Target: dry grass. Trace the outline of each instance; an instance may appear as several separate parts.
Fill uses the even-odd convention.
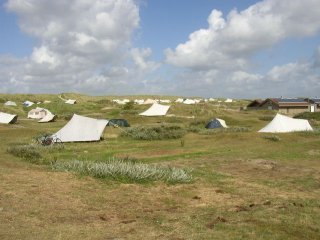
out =
[[[143,141],[117,137],[122,132],[118,129],[108,128],[105,132],[105,140],[97,143],[77,143],[65,144],[65,148],[40,152],[43,158],[49,160],[57,159],[63,161],[74,159],[103,162],[110,157],[130,156],[136,158],[147,164],[156,164],[163,167],[193,168],[194,181],[189,184],[170,185],[160,182],[144,184],[126,184],[108,179],[102,181],[86,176],[52,171],[48,165],[35,165],[7,153],[7,148],[14,143],[29,144],[33,137],[45,132],[55,132],[67,122],[62,118],[55,123],[40,125],[33,121],[20,120],[17,125],[0,125],[0,239],[291,239],[318,239],[320,234],[320,188],[319,135],[298,133],[278,134],[282,141],[268,141],[255,131],[264,126],[267,122],[258,118],[272,114],[268,112],[236,112],[234,104],[231,111],[209,104],[203,104],[199,106],[186,106],[175,104],[172,110],[173,114],[185,116],[194,114],[201,119],[208,119],[216,117],[224,118],[231,127],[245,127],[253,130],[246,132],[220,132],[210,135],[203,135],[189,132],[183,138],[183,147],[180,139]],[[134,114],[122,113],[120,107],[108,104],[107,97],[96,97],[82,96],[76,109],[77,114],[92,114],[101,113],[100,108],[111,107],[104,111],[102,117],[114,116],[128,119],[133,126],[143,123],[151,126],[169,123],[169,118],[143,118]],[[186,130],[194,120],[183,118],[178,124]],[[19,118],[24,118],[27,110],[18,106]],[[11,100],[22,99],[26,96],[2,96]],[[66,95],[65,98],[76,98],[76,95]],[[56,99],[53,95],[40,97]],[[41,96],[28,96],[32,100]],[[196,127],[202,127],[200,121]]]

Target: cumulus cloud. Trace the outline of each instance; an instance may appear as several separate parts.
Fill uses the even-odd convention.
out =
[[[260,50],[270,47],[284,39],[291,37],[302,37],[311,36],[317,33],[320,28],[320,2],[316,0],[308,0],[304,1],[296,0],[266,0],[253,5],[245,10],[240,12],[233,10],[224,19],[221,11],[213,10],[208,18],[208,28],[199,30],[191,33],[187,42],[179,44],[174,50],[170,49],[166,49],[166,59],[167,63],[177,66],[199,70],[216,68],[219,69],[243,69],[247,67],[249,58],[252,54]]]
[[[5,5],[7,10],[17,15],[20,29],[27,34],[36,39],[39,45],[34,47],[31,55],[22,61],[18,59],[1,57],[2,64],[10,65],[16,71],[0,70],[5,73],[0,78],[2,85],[7,85],[7,89],[18,89],[8,79],[14,79],[20,86],[19,91],[29,91],[31,87],[36,91],[62,91],[67,90],[75,91],[86,86],[90,93],[90,85],[99,84],[101,93],[111,80],[113,74],[121,74],[124,80],[129,70],[125,71],[129,57],[133,57],[132,61],[142,68],[140,72],[155,67],[153,63],[146,60],[151,54],[151,49],[136,49],[131,51],[131,37],[139,26],[139,7],[135,0],[110,0],[106,1],[100,0],[91,1],[73,0],[68,1],[60,0],[53,1],[49,0],[38,1],[34,0],[9,0]],[[13,66],[9,64],[13,61],[18,61],[22,64]],[[38,86],[39,82],[44,86]],[[111,74],[109,78],[106,74]]]

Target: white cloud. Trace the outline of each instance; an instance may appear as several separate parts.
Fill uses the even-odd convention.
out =
[[[166,49],[166,61],[170,64],[181,67],[185,67],[197,70],[202,69],[210,69],[214,68],[221,69],[245,69],[248,65],[249,57],[254,53],[260,50],[270,47],[284,39],[291,37],[304,37],[316,34],[320,29],[320,1],[314,0],[307,0],[303,1],[299,0],[266,0],[255,4],[241,12],[234,10],[229,13],[224,20],[221,11],[213,10],[208,18],[208,28],[199,30],[191,33],[187,42],[178,45],[174,50],[170,49]]]
[[[33,49],[32,54],[19,65],[15,65],[16,72],[12,71],[15,81],[15,85],[20,85],[19,91],[28,91],[32,89],[36,91],[62,91],[66,90],[75,91],[82,88],[82,84],[88,86],[86,90],[90,92],[90,84],[94,86],[94,81],[100,85],[99,93],[108,86],[108,81],[116,81],[106,76],[105,78],[93,77],[108,73],[112,74],[112,69],[126,69],[127,58],[131,56],[131,39],[134,32],[139,26],[139,7],[135,0],[97,0],[93,1],[81,0],[72,0],[68,1],[60,0],[44,0],[40,1],[32,0],[9,0],[5,5],[7,10],[16,14],[22,31],[37,39],[40,44]],[[145,65],[146,69],[152,67],[153,63],[144,59],[149,58],[152,50],[142,50],[136,49],[137,53],[141,52],[140,63]],[[3,74],[1,81],[4,85],[8,85],[6,89],[17,89]],[[11,60],[2,58],[3,62],[9,66]],[[124,78],[128,75],[126,71],[118,71]],[[5,75],[9,75],[8,70],[0,69]]]

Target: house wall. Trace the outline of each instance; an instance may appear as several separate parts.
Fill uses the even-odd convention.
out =
[[[260,109],[265,109],[274,110],[278,110],[278,106],[274,103],[270,101],[267,101],[269,102],[265,102],[262,106],[261,104]]]
[[[309,107],[297,107],[299,106],[294,107],[290,106],[292,107],[280,107],[279,109],[279,113],[287,114],[292,115],[298,114],[299,113],[311,111],[309,109]]]

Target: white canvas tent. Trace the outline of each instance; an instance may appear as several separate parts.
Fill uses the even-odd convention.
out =
[[[144,116],[162,116],[166,115],[167,111],[169,110],[170,106],[163,105],[156,103],[154,103],[151,107],[144,112],[139,114],[139,115]]]
[[[17,104],[15,102],[11,101],[7,101],[7,102],[3,104],[6,106],[17,106]]]
[[[226,103],[230,103],[233,102],[233,99],[229,99],[229,98],[225,100]]]
[[[11,123],[12,124],[16,122],[18,117],[17,115],[8,114],[6,113],[0,112],[0,123],[9,124]]]
[[[145,100],[143,104],[153,104],[159,102],[157,100],[153,99],[148,99],[146,100]]]
[[[56,116],[57,115],[55,115],[50,112],[47,114],[47,115],[40,120],[39,119],[38,123],[42,123],[53,122],[55,120]]]
[[[68,99],[65,103],[69,104],[73,104],[71,105],[76,104],[76,100]]]
[[[187,105],[191,104],[195,104],[196,102],[194,100],[190,99],[186,99],[182,102],[185,104],[189,104]]]
[[[177,98],[175,102],[178,103],[183,103],[184,100],[182,98],[178,98],[178,100]]]
[[[313,131],[312,127],[311,126],[308,121],[309,120],[300,119],[296,119],[279,114],[277,114],[270,123],[260,130],[259,131],[259,132],[272,133],[282,133],[298,131]]]
[[[27,116],[28,118],[37,119],[41,119],[51,114],[52,116],[52,113],[48,110],[44,108],[42,108],[36,107],[38,108],[33,109],[28,112],[28,116]]]
[[[71,120],[61,129],[57,132],[57,133],[53,135],[58,138],[63,142],[74,142],[95,141],[99,141],[104,130],[108,122],[108,120],[100,120],[92,118],[81,116],[80,115],[74,114]]]

